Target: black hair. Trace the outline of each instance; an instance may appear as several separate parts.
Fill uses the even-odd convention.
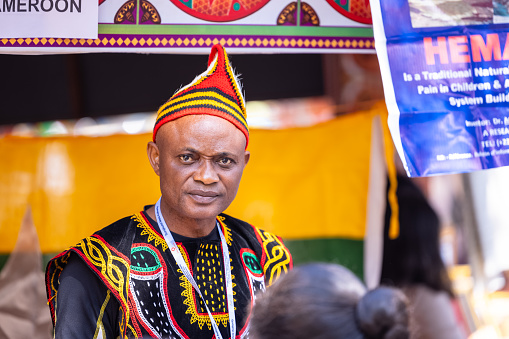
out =
[[[399,236],[395,239],[389,239],[388,234],[389,223],[391,212],[389,205],[386,211],[383,263],[381,278],[381,283],[401,287],[422,284],[436,291],[444,291],[452,296],[451,284],[444,264],[440,255],[439,242],[440,223],[438,217],[419,188],[408,178],[402,176],[398,176],[398,182],[397,195],[399,207]]]
[[[366,293],[366,288],[358,278],[349,270],[336,264],[315,263],[297,267],[281,278],[262,295],[256,298],[251,319],[250,338],[259,339],[302,339],[306,338],[327,339],[331,338],[344,339],[409,339],[407,301],[403,293],[397,289],[386,287],[380,287]]]

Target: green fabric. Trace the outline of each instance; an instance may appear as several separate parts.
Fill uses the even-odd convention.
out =
[[[42,255],[42,269],[44,272],[47,264],[50,260],[51,259],[59,253],[48,253]],[[0,271],[2,270],[6,263],[10,255],[10,253],[1,253],[0,256]]]
[[[291,240],[284,240],[284,242],[292,254],[295,265],[316,261],[338,263],[352,270],[358,277],[363,278],[363,247],[364,243],[362,240],[338,239],[313,239]],[[49,260],[58,253],[51,253],[49,254],[43,254],[43,269],[45,268]],[[0,270],[2,269],[10,254],[0,254]]]
[[[347,239],[331,238],[333,239],[314,239],[292,240],[283,240],[292,255],[295,266],[297,265],[309,262],[328,262],[340,264],[346,267],[356,274],[361,279],[363,279],[363,249],[364,241]]]
[[[0,271],[2,270],[9,257],[9,254],[0,254]]]

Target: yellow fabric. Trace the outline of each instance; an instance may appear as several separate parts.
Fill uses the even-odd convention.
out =
[[[28,202],[32,207],[34,223],[38,233],[43,253],[58,252],[78,242],[95,231],[122,217],[131,215],[141,209],[143,204],[156,203],[159,193],[158,177],[153,173],[146,155],[146,143],[152,139],[150,134],[143,135],[121,135],[94,138],[88,137],[26,138],[12,137],[0,138],[0,249],[1,253],[10,252],[14,245],[24,211]]]
[[[158,178],[151,169],[146,154],[146,143],[152,139],[150,134],[137,135],[119,135],[95,138],[85,137],[33,138],[5,137],[0,140],[0,253],[10,252],[13,248],[27,202],[31,204],[35,223],[43,252],[57,252],[77,243],[81,239],[121,217],[131,215],[147,204],[154,204],[160,195]],[[348,114],[329,122],[308,128],[272,131],[266,130],[252,130],[249,148],[251,159],[245,171],[237,197],[226,212],[287,239],[338,237],[362,240],[365,233],[366,206],[368,187],[371,124],[374,116],[381,113],[383,122],[386,116],[385,104],[368,111]]]
[[[272,131],[268,130],[252,130],[250,144],[251,159],[245,171],[237,197],[228,210],[230,214],[250,222],[259,227],[288,239],[340,237],[363,239],[365,231],[366,205],[368,189],[371,125],[374,112],[363,112],[345,115],[335,120],[308,128],[293,129]]]
[[[399,206],[396,193],[397,187],[397,173],[396,166],[394,161],[395,157],[395,149],[387,122],[388,113],[384,102],[379,102],[373,109],[381,114],[384,122],[383,126],[384,144],[387,168],[387,172],[389,183],[388,200],[391,210],[391,215],[389,227],[389,239],[396,239],[399,235]]]

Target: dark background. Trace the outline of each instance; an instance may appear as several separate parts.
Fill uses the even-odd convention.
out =
[[[154,112],[180,87],[189,83],[207,68],[208,55],[194,55],[122,54],[112,53],[106,54],[46,55],[36,56],[0,55],[0,125],[12,124],[22,122],[34,122],[64,119],[71,119],[140,112]],[[230,60],[236,72],[240,74],[247,101],[318,96],[324,94],[324,88],[322,56],[318,54],[263,54],[261,55],[230,55]]]

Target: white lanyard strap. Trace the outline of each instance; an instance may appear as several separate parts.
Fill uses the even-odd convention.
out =
[[[162,233],[177,264],[182,272],[198,293],[208,313],[215,335],[216,339],[222,339],[222,337],[218,327],[197,284],[185,262],[179,249],[161,213],[160,205],[161,201],[160,197],[155,206],[155,211],[157,222]],[[236,335],[236,323],[234,305],[233,292],[230,263],[229,252],[225,238],[217,220],[216,223],[221,240],[225,273],[227,297],[227,302],[229,318],[230,332],[231,338],[234,339]]]

